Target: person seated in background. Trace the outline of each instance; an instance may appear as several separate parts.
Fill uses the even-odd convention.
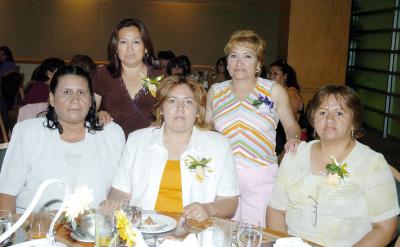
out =
[[[187,74],[191,74],[192,72],[191,67],[191,63],[189,57],[185,55],[181,55],[177,57],[181,58],[184,61],[187,69]]]
[[[121,160],[117,174],[114,178],[108,199],[111,205],[117,205],[122,199],[130,199],[131,203],[139,205],[145,210],[152,210],[182,213],[184,218],[202,222],[213,216],[224,218],[229,218],[233,216],[237,207],[239,190],[238,185],[238,179],[229,143],[221,134],[208,130],[208,125],[205,121],[205,109],[207,98],[204,88],[196,81],[188,77],[171,76],[164,79],[157,92],[157,99],[154,111],[156,118],[154,126],[132,132],[129,136],[126,147]]]
[[[166,68],[166,71],[168,75],[185,75],[185,76],[190,74],[189,71],[189,69],[186,62],[180,57],[175,57],[170,60]]]
[[[288,94],[289,98],[289,102],[295,118],[299,125],[301,129],[301,134],[299,138],[304,141],[308,140],[307,130],[309,125],[307,119],[306,115],[304,110],[305,108],[300,92],[300,86],[297,80],[297,76],[295,70],[288,64],[284,60],[279,60],[272,63],[269,68],[268,79],[275,81],[282,85],[286,90]],[[277,127],[276,144],[275,150],[277,155],[280,156],[284,150],[284,146],[286,142],[286,136],[281,122],[279,122]]]
[[[159,51],[157,55],[159,62],[161,71],[166,77],[168,74],[166,70],[168,64],[171,59],[175,58],[175,54],[170,50],[166,50],[168,51]]]
[[[231,78],[227,69],[227,62],[226,57],[220,57],[217,61],[215,67],[215,69],[216,73],[215,78],[211,83],[210,88],[212,84],[213,84],[225,81],[231,79]]]
[[[351,88],[341,85],[327,85],[318,90],[309,103],[307,114],[309,121],[315,129],[318,140],[301,143],[296,154],[286,154],[283,159],[267,212],[267,226],[273,229],[306,239],[324,246],[386,246],[394,237],[397,229],[399,208],[395,184],[391,171],[383,155],[358,142],[357,138],[361,137],[362,124],[361,103],[359,98]]]
[[[1,46],[0,49],[0,78],[5,75],[11,72],[16,71],[17,71],[17,67],[14,61],[13,55],[11,50],[6,46]]]
[[[74,56],[73,56],[70,62],[70,65],[74,65],[78,66],[82,68],[91,75],[93,74],[96,69],[96,65],[92,58],[86,55],[76,55]]]
[[[65,62],[58,58],[48,58],[43,61],[39,66],[37,71],[35,74],[35,81],[27,90],[24,100],[22,101],[22,105],[32,104],[37,103],[48,102],[49,92],[49,86],[53,75],[58,68],[65,66]]]
[[[96,207],[102,201],[106,199],[111,183],[113,175],[116,170],[125,142],[123,130],[116,123],[110,123],[104,127],[100,126],[96,118],[96,108],[90,75],[78,66],[66,66],[58,69],[51,80],[49,97],[50,104],[45,118],[30,119],[17,124],[14,128],[12,137],[6,153],[0,175],[0,208],[20,213],[29,205],[39,185],[47,179],[60,179],[68,185],[71,191],[76,186],[85,184],[93,190],[94,200],[90,207]],[[61,187],[51,187],[46,190],[37,207],[48,206],[52,209],[59,208],[53,202],[63,199],[64,192]]]

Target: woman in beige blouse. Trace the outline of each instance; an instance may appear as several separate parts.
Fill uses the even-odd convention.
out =
[[[267,226],[315,242],[324,246],[386,246],[394,237],[398,221],[399,208],[394,180],[389,167],[383,156],[357,141],[356,138],[360,137],[361,123],[361,102],[352,89],[345,86],[334,86],[330,85],[320,89],[309,103],[308,118],[315,129],[318,140],[307,143],[303,142],[295,155],[289,154],[285,155],[281,165],[278,177],[267,212]],[[331,170],[327,169],[327,164],[336,164],[330,166]],[[333,171],[340,166],[340,172]]]

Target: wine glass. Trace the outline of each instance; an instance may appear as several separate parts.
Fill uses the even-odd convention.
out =
[[[248,223],[240,222],[239,224],[237,236],[237,242],[239,247],[260,247],[262,242],[262,229],[259,223],[256,224],[258,225],[253,225]]]
[[[0,235],[1,235],[9,229],[11,228],[11,224],[12,220],[11,216],[11,212],[7,210],[0,210]],[[9,240],[9,238],[0,243],[0,247],[5,246],[6,246]]]
[[[120,209],[124,211],[131,223],[132,227],[136,228],[140,226],[142,218],[142,211],[140,207],[138,206],[132,205],[130,199],[126,199],[121,202]]]

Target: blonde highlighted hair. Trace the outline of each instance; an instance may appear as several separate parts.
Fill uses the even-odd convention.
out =
[[[228,56],[236,46],[243,46],[252,50],[256,53],[257,59],[261,67],[264,63],[264,55],[266,47],[266,43],[258,34],[251,30],[240,30],[235,32],[231,35],[231,36],[224,49],[224,52],[226,56]]]
[[[199,128],[204,129],[210,129],[210,125],[205,121],[206,110],[207,98],[207,93],[201,84],[195,80],[189,77],[185,76],[169,76],[162,80],[158,89],[157,90],[157,96],[153,111],[155,118],[153,125],[159,127],[163,124],[164,120],[161,113],[162,111],[162,107],[169,97],[169,92],[174,88],[179,85],[187,85],[193,93],[197,106],[197,116],[194,125]]]

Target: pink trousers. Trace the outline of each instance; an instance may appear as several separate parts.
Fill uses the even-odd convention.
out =
[[[258,223],[265,228],[266,220],[266,209],[271,196],[278,171],[278,167],[276,164],[267,166],[255,168],[246,168],[238,167],[237,170],[239,178],[240,192],[239,204],[233,220],[240,221],[257,225]]]

